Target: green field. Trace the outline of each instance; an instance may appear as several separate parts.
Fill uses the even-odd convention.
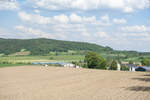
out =
[[[30,65],[28,64],[0,64],[0,68],[6,67],[10,67],[17,66]]]
[[[39,56],[33,56],[30,55],[26,56],[1,56],[0,59],[0,67],[11,66],[23,65],[32,64],[32,62],[59,62],[57,61],[62,62],[70,62],[74,61],[78,62],[80,61],[84,61],[84,55],[55,55]],[[104,54],[99,54],[106,59],[112,60],[113,59],[117,60],[120,59],[120,61],[127,61],[140,62],[141,58],[140,60],[140,57],[129,57],[126,59],[124,59],[125,55],[121,54],[119,56],[116,54],[110,54],[102,53]],[[144,58],[148,58],[149,59],[150,57],[148,56]]]
[[[84,56],[82,55],[60,55],[56,56],[12,56],[0,57],[0,61],[1,65],[8,64],[31,64],[33,62],[54,62],[58,61],[67,62],[78,61],[82,61],[84,60]]]

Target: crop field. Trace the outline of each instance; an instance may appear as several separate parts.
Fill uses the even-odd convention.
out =
[[[28,64],[26,63],[39,62],[52,62],[61,61],[65,62],[80,61],[80,60],[83,61],[84,60],[84,56],[82,55],[59,55],[57,56],[12,56],[0,57],[0,62],[8,62],[12,64],[21,63]]]
[[[139,72],[107,71],[103,70],[83,69],[66,68],[56,67],[52,67],[32,66],[20,66],[16,67],[12,67],[0,68],[0,100],[149,100],[150,96],[150,73],[146,72]]]

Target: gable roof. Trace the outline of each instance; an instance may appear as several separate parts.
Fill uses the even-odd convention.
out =
[[[125,64],[125,66],[130,67],[138,67],[136,65],[132,64]]]

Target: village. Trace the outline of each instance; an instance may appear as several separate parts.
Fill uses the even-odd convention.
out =
[[[120,63],[122,64],[117,63],[117,70],[120,71],[121,71],[121,64],[127,67],[129,70],[127,70],[133,72],[138,71],[150,71],[150,66],[142,66],[142,64],[140,62],[131,64],[128,63],[130,62],[124,62]],[[57,65],[59,67],[74,68],[84,68],[82,67],[71,63],[61,62],[34,62],[31,64],[36,65],[42,65],[46,67],[48,67],[50,64],[50,66],[53,65]],[[109,67],[108,68],[109,70]]]

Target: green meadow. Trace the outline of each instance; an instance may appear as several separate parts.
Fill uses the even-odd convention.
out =
[[[43,56],[27,55],[21,56],[23,55],[11,55],[5,56],[7,55],[3,56],[5,55],[0,56],[0,67],[14,66],[23,65],[29,65],[33,63],[31,62],[70,62],[70,63],[74,61],[78,62],[83,61],[84,61],[84,57],[86,56],[82,55],[78,55],[80,54],[76,55],[67,53],[69,54],[67,54],[63,52],[59,52],[57,56],[55,53],[51,52],[51,54]],[[131,61],[136,62],[140,62],[141,60],[141,56],[136,56],[126,57],[126,55],[120,53],[119,55],[117,54],[113,54],[101,53],[100,55],[106,59],[110,61],[113,59],[127,62]],[[142,57],[150,59],[150,56],[142,56]]]
[[[60,55],[56,56],[52,55],[54,56],[8,56],[0,57],[0,66],[4,66],[7,65],[5,66],[20,64],[31,64],[33,62],[55,62],[59,61],[64,62],[70,62],[75,61],[79,62],[77,61],[82,61],[84,60],[84,56],[82,55]]]

